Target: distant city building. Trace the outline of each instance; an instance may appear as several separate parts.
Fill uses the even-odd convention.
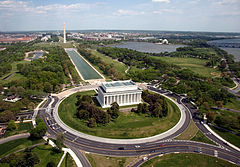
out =
[[[117,102],[119,106],[123,106],[137,104],[141,103],[141,99],[142,89],[137,86],[133,81],[128,80],[126,81],[118,81],[108,82],[102,83],[102,85],[98,87],[98,94],[97,99],[100,104],[102,107],[103,108],[110,107],[113,102]]]
[[[29,42],[34,40],[37,39],[37,36],[33,36],[19,37],[7,36],[9,37],[6,37],[0,38],[0,43],[9,43],[24,42]]]
[[[0,51],[2,51],[6,49],[7,48],[1,47],[0,46]]]
[[[44,42],[49,41],[47,40],[51,38],[51,35],[47,35],[43,37],[42,36],[41,41],[46,41]]]
[[[168,44],[169,43],[167,39],[165,39],[161,42],[164,44]]]

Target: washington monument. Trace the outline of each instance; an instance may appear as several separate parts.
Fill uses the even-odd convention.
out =
[[[65,26],[65,22],[64,24],[64,43],[66,43],[66,33]]]

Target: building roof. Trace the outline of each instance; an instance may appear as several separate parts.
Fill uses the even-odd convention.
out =
[[[115,81],[111,82],[104,83],[102,84],[106,87],[118,87],[127,86],[136,85],[134,82],[130,81]]]
[[[116,92],[123,91],[138,90],[138,86],[132,81],[130,80],[126,80],[124,81],[120,81],[106,82],[102,83],[102,86],[101,86],[105,93],[106,92]]]

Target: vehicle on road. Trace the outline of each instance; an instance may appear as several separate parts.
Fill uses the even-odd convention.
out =
[[[119,147],[118,150],[124,150],[124,147]]]
[[[155,150],[151,150],[150,153],[155,153]]]
[[[140,148],[140,145],[135,145],[135,148]]]
[[[148,157],[143,157],[142,159],[143,161],[147,161],[148,159]]]
[[[200,151],[198,150],[194,150],[195,153],[200,153]]]

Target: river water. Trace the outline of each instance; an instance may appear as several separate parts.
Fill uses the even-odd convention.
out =
[[[108,46],[113,47],[122,48],[126,48],[134,50],[141,52],[154,53],[168,52],[172,52],[176,51],[176,49],[180,47],[184,47],[184,45],[177,45],[173,44],[163,45],[151,43],[145,42],[124,42],[126,43],[112,45],[108,45]]]
[[[240,60],[240,39],[224,39],[220,40],[215,40],[206,42],[208,43],[208,44],[216,46],[228,52],[228,53],[233,55],[234,56],[234,60],[239,62]]]

